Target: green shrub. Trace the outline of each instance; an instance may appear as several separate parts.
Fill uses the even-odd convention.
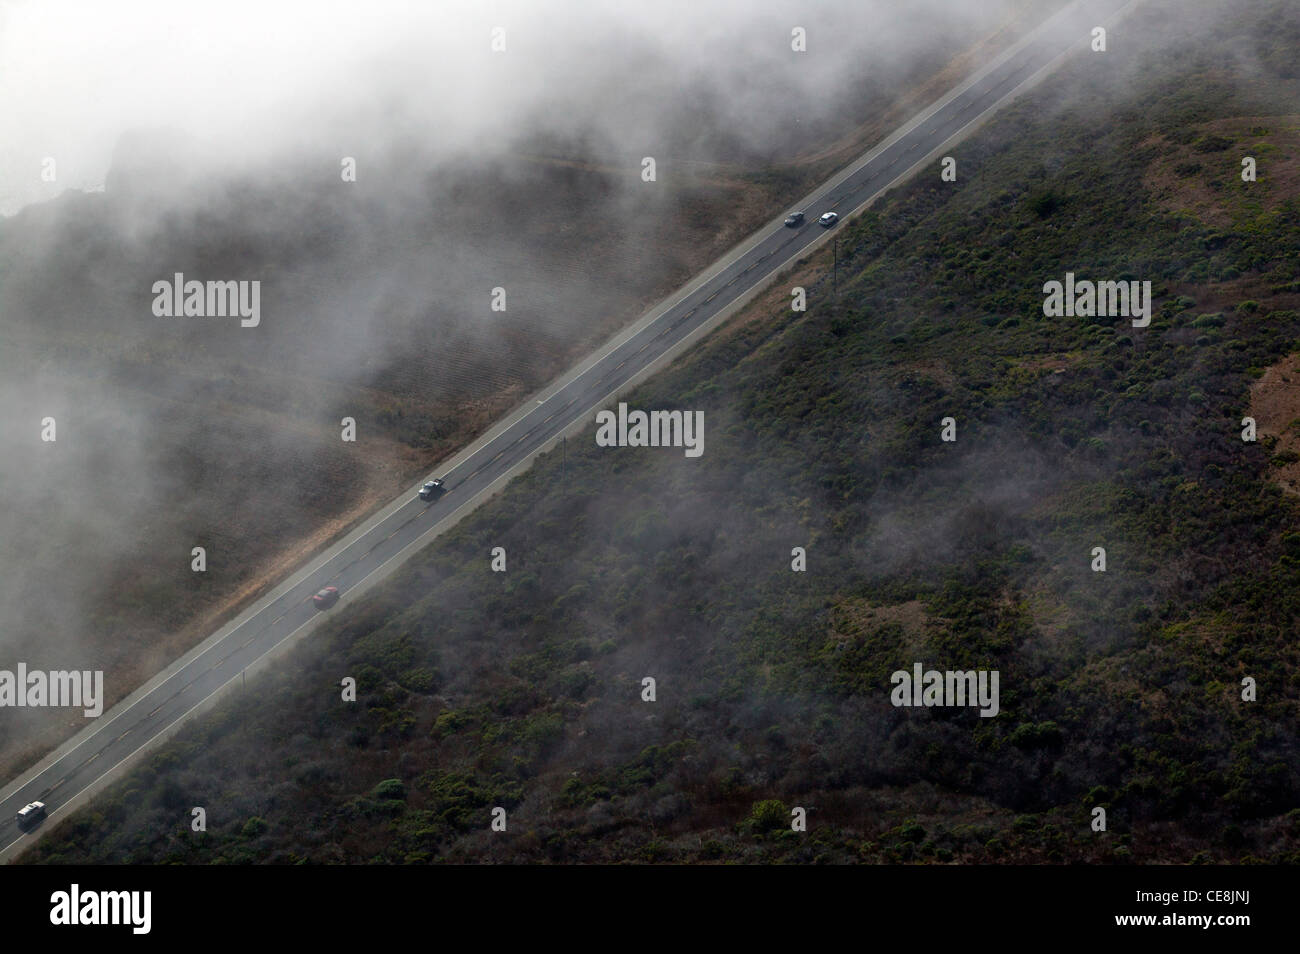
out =
[[[265,832],[269,827],[267,822],[262,817],[254,816],[247,820],[241,830],[242,836],[246,838],[254,838],[259,836]]]
[[[754,803],[748,822],[750,828],[754,833],[765,834],[789,826],[791,816],[783,802],[779,800],[771,799]]]
[[[393,799],[404,800],[406,796],[404,783],[399,779],[391,778],[382,781],[376,785],[371,795],[377,799]]]

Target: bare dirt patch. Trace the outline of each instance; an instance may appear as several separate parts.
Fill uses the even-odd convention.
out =
[[[1296,460],[1275,465],[1271,473],[1272,478],[1284,492],[1300,495],[1300,354],[1291,354],[1278,363],[1268,368],[1251,389],[1250,412],[1257,422],[1258,437],[1276,437],[1276,450],[1282,454],[1282,461],[1289,460],[1289,453],[1297,455]]]
[[[1180,143],[1160,135],[1144,141],[1141,147],[1154,147],[1159,153],[1149,165],[1143,181],[1158,203],[1168,211],[1188,214],[1215,228],[1227,228],[1244,223],[1278,204],[1279,199],[1297,194],[1300,184],[1300,114],[1280,116],[1238,117],[1200,124]],[[1246,183],[1241,180],[1242,158],[1249,156],[1257,159],[1257,182]]]
[[[915,600],[897,604],[874,606],[864,600],[850,599],[837,604],[832,623],[830,637],[834,640],[847,642],[865,638],[887,625],[896,624],[902,629],[906,640],[904,651],[918,656],[923,650],[927,633],[931,626],[942,624],[942,620],[930,616],[922,602]]]
[[[945,362],[937,359],[925,359],[902,365],[906,370],[920,375],[933,381],[946,391],[951,391],[956,385],[956,377]]]

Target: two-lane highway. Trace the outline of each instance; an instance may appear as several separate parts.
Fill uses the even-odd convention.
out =
[[[1111,22],[1131,0],[1077,0],[798,205],[808,216],[799,228],[784,228],[780,216],[703,274],[669,304],[654,311],[559,381],[542,401],[532,399],[454,460],[445,474],[448,492],[432,504],[416,499],[413,488],[144,687],[106,713],[0,794],[0,857],[8,858],[37,836],[18,831],[16,811],[32,799],[45,801],[51,815],[63,814],[150,745],[159,742],[188,714],[311,623],[317,613],[309,597],[324,585],[340,588],[344,603],[374,583],[483,500],[510,475],[630,383],[665,363],[727,316],[801,256],[809,253],[873,198],[917,169],[918,164],[971,128],[1072,51],[1086,51],[1091,28]],[[840,212],[841,222],[827,231],[817,224],[817,216],[832,210]]]

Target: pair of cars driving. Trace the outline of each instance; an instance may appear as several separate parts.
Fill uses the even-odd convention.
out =
[[[805,219],[805,213],[801,211],[791,213],[785,220],[784,223],[787,227],[796,227],[803,223]],[[829,227],[835,223],[839,217],[837,212],[829,211],[820,216],[817,223],[823,227]]]

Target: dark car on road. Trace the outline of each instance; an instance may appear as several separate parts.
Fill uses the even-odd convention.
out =
[[[803,223],[805,216],[805,212],[792,212],[784,221],[785,226],[790,227],[795,227]]]
[[[330,608],[339,600],[339,590],[333,586],[327,586],[316,593],[312,598],[316,608],[321,610]]]
[[[426,501],[436,499],[447,491],[441,478],[425,482],[418,493],[419,498]]]
[[[39,820],[45,816],[46,812],[45,803],[38,801],[34,801],[18,811],[17,816],[18,825],[22,829],[27,829],[36,825]]]

